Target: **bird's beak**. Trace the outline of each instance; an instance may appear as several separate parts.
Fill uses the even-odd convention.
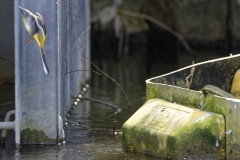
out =
[[[23,10],[23,8],[19,6],[20,9]]]
[[[19,7],[21,10],[22,14],[24,14],[24,9],[23,8],[19,6]]]
[[[20,10],[21,8],[22,14],[28,13],[28,10],[19,6]]]

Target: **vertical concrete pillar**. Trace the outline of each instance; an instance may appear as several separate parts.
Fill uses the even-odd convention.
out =
[[[80,93],[80,84],[84,84],[90,76],[84,72],[76,72],[65,75],[66,71],[77,70],[79,69],[84,70],[89,69],[89,64],[84,57],[89,55],[89,4],[88,0],[73,0],[69,1],[61,0],[51,1],[47,0],[33,1],[15,0],[15,5],[14,9],[15,15],[15,86],[16,112],[16,121],[15,125],[16,141],[17,144],[25,143],[32,144],[54,144],[59,142],[60,131],[59,116],[64,120],[66,111],[73,103],[71,96]],[[47,36],[45,41],[44,50],[47,63],[50,73],[45,75],[42,64],[39,49],[35,40],[26,46],[26,40],[28,33],[24,27],[20,10],[18,6],[28,9],[33,13],[38,12],[43,16],[47,32]]]

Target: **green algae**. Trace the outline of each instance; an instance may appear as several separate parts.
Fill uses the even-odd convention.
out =
[[[159,88],[158,88],[151,84],[147,84],[146,100],[146,101],[150,99],[159,98],[161,96],[161,92],[160,92]]]
[[[234,98],[229,98],[229,97],[218,93],[215,89],[209,91],[211,92],[204,93],[200,91],[207,85],[213,85],[228,93],[231,87],[233,75],[239,69],[240,63],[240,55],[235,56],[227,57],[209,61],[189,66],[167,74],[146,80],[147,89],[146,100],[150,100],[152,98],[157,98],[178,104],[180,104],[190,108],[197,108],[205,112],[209,112],[209,111],[220,114],[224,117],[221,121],[222,127],[226,126],[226,134],[224,130],[220,135],[225,138],[216,140],[218,131],[215,128],[217,123],[212,123],[206,124],[208,127],[198,124],[196,125],[197,129],[193,127],[188,129],[184,127],[191,125],[189,124],[182,128],[182,132],[180,128],[176,129],[176,135],[169,135],[167,142],[167,148],[172,149],[166,154],[167,150],[161,150],[165,155],[173,154],[169,157],[180,159],[235,159],[239,158],[240,130],[239,122],[240,120],[240,114],[239,100]],[[193,66],[195,69],[191,85],[189,90],[187,87],[186,77],[188,77]],[[184,139],[189,138],[189,134],[192,138],[185,142]],[[207,140],[200,141],[198,140],[202,138]],[[179,149],[172,150],[177,147]]]
[[[35,129],[32,130],[28,128],[26,129],[21,130],[20,139],[21,139],[21,143],[24,144],[55,144],[56,142],[57,141],[46,136],[44,132],[43,131],[39,131]]]
[[[207,152],[208,153],[216,156],[220,159],[224,159],[225,155],[224,153],[225,149],[225,124],[224,117],[219,114],[209,113],[204,111],[200,111],[195,109],[186,109],[185,113],[186,112],[190,112],[190,110],[197,110],[196,114],[201,114],[203,117],[198,120],[190,121],[186,124],[179,127],[175,127],[174,130],[168,130],[166,133],[163,128],[161,129],[157,127],[162,126],[164,119],[162,120],[156,117],[157,123],[149,124],[146,127],[146,121],[147,123],[150,115],[144,109],[150,109],[154,106],[148,106],[153,105],[153,101],[159,101],[159,106],[163,103],[170,104],[175,105],[171,103],[167,103],[162,100],[151,100],[146,102],[147,106],[141,106],[142,111],[139,111],[135,116],[135,114],[124,124],[122,129],[123,133],[122,137],[123,143],[123,151],[130,151],[133,146],[135,149],[135,151],[155,155],[161,157],[169,157],[182,156],[178,154],[187,153],[193,155],[201,155]],[[150,113],[156,113],[156,109],[152,109]],[[184,107],[183,110],[184,113]]]
[[[215,96],[211,94],[207,94],[207,96],[206,94],[204,98],[205,110],[207,110],[215,113],[222,114],[225,118],[226,114],[226,100],[224,98],[218,97]]]
[[[195,91],[187,89],[185,89],[173,86],[169,86],[160,84],[157,84],[147,83],[147,87],[146,100],[157,98],[163,99],[172,102],[176,102],[177,104],[181,104],[187,106],[191,108],[197,108],[203,110],[209,111],[220,114],[226,116],[226,105],[225,101],[226,101],[224,98],[215,96],[209,93],[210,94],[204,94],[200,91]]]
[[[169,87],[171,86],[157,84],[147,83],[147,87],[146,100],[157,98],[163,99],[169,101],[169,98],[173,100],[174,100],[174,102],[188,106],[193,108],[197,108],[199,105],[201,101],[200,97],[201,95],[201,93],[189,93],[189,90],[178,88],[173,86]]]

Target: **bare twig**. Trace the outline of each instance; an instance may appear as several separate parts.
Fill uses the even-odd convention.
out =
[[[67,70],[67,60],[65,58],[66,66],[66,74],[65,72],[64,76],[70,73],[81,71],[86,71],[93,72],[99,75],[101,75],[101,73],[96,72],[98,71],[90,70],[75,70],[67,72],[68,68]]]
[[[8,62],[14,66],[14,63],[11,61],[5,58],[1,57],[0,58],[1,59]]]
[[[118,113],[122,110],[121,109],[113,105],[100,100],[90,98],[82,97],[76,97],[72,96],[73,99],[77,99],[78,98],[82,100],[86,100],[97,103],[110,107],[116,110],[117,114]]]
[[[6,61],[14,66],[14,63],[11,61],[5,58],[1,57],[0,58],[1,59],[5,61]],[[6,82],[12,79],[13,78],[15,77],[12,77],[2,82],[1,83],[0,85],[2,85]]]
[[[98,68],[96,64],[95,64],[90,60],[86,57],[85,58],[90,61],[93,66],[100,72],[115,83],[121,90],[126,100],[130,110],[132,110],[129,100],[124,90],[118,82],[113,78],[99,68]]]
[[[89,128],[81,125],[80,125],[77,123],[67,120],[64,121],[75,125],[81,127],[85,129],[87,129]]]
[[[186,50],[192,54],[194,54],[194,52],[182,36],[174,30],[162,22],[148,15],[134,12],[129,11],[125,10],[119,10],[119,13],[121,13],[129,16],[141,18],[146,19],[156,24],[164,29],[168,31],[172,34],[179,39],[179,40],[183,45],[186,49]]]
[[[9,78],[5,80],[3,80],[0,84],[1,85],[2,85],[7,82],[13,79],[14,79],[14,77],[10,77],[12,78]]]
[[[70,73],[81,71],[86,71],[93,72],[99,75],[100,75],[102,74],[92,70],[74,70],[72,71],[67,72],[63,75],[66,75]]]
[[[195,67],[193,66],[191,69],[190,75],[186,77],[187,87],[189,89],[192,83],[193,77],[195,71]],[[192,66],[194,64],[194,60],[192,60]],[[190,83],[188,80],[190,77]]]
[[[0,104],[0,107],[10,105],[15,103],[13,102],[8,102]]]
[[[113,134],[114,136],[116,131],[117,125],[117,121],[114,121],[113,124]]]

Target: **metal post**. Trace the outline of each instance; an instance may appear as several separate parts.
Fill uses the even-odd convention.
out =
[[[47,0],[33,1],[15,0],[15,75],[16,121],[15,125],[16,137],[16,144],[24,143],[37,144],[55,144],[59,142],[63,134],[61,119],[65,120],[65,115],[69,107],[73,104],[72,95],[77,95],[80,91],[80,85],[85,83],[90,76],[84,72],[76,72],[65,75],[66,71],[79,70],[85,70],[90,68],[90,63],[85,59],[85,55],[89,55],[89,41],[87,37],[89,37],[89,2],[85,0],[83,1],[76,0],[68,1],[63,0],[51,1]],[[43,70],[39,49],[35,40],[26,46],[26,40],[28,33],[24,27],[20,10],[18,6],[28,9],[33,13],[38,12],[43,16],[46,26],[47,34],[44,47],[45,56],[50,73],[46,75]]]
[[[18,9],[19,4],[19,0],[14,0],[14,29],[15,35],[14,33],[15,51],[15,72],[15,139],[16,147],[19,148],[20,144],[20,130],[21,112],[20,108],[21,104],[21,97],[19,93],[21,88],[20,78],[21,70],[19,66],[20,66],[20,40],[19,42],[20,36],[20,21]]]

